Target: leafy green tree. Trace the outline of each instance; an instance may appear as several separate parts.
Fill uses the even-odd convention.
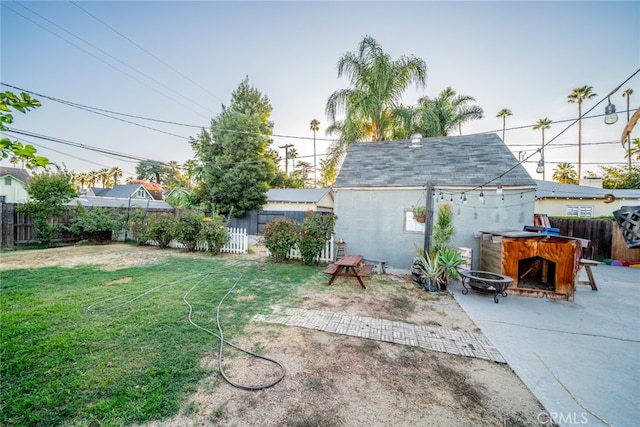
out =
[[[92,240],[101,243],[105,241],[111,240],[113,232],[120,230],[123,224],[123,219],[122,215],[110,208],[98,207],[87,209],[78,202],[75,214],[70,220],[70,225],[66,229],[76,235],[85,240]]]
[[[135,178],[146,180],[160,184],[167,182],[167,176],[171,173],[171,169],[168,166],[161,162],[153,160],[143,160],[138,163],[135,171],[137,176]]]
[[[169,247],[169,245],[173,239],[177,222],[173,214],[167,213],[162,213],[160,214],[155,214],[149,215],[146,219],[146,229],[143,234],[145,240],[152,240],[157,242],[161,249],[165,249]]]
[[[331,237],[333,231],[336,218],[334,215],[324,215],[312,212],[308,212],[301,225],[297,240],[297,244],[303,259],[307,265],[312,265],[318,256],[325,247],[327,242]]]
[[[507,117],[512,116],[512,113],[513,114],[511,110],[507,108],[503,108],[497,113],[496,117],[501,118],[502,118],[503,124],[502,137],[503,143],[505,140],[506,120]]]
[[[626,167],[616,167],[600,166],[600,168],[603,172],[602,176],[603,180],[603,188],[612,189],[640,189],[640,166],[636,165],[632,165],[631,171]]]
[[[579,184],[578,177],[573,164],[564,162],[566,163],[559,163],[553,172],[552,180],[560,183],[571,184]]]
[[[213,119],[209,130],[203,130],[197,138],[191,140],[193,148],[203,165],[203,201],[224,215],[240,216],[249,210],[260,209],[267,201],[266,193],[272,180],[276,177],[278,166],[269,147],[272,143],[271,138],[273,124],[269,119],[271,111],[269,99],[254,88],[245,79],[233,93],[230,106],[225,107],[219,116]]]
[[[60,217],[68,207],[64,205],[78,195],[71,180],[71,174],[66,171],[59,170],[54,173],[46,170],[43,172],[32,176],[30,181],[26,187],[30,200],[19,209],[34,220],[35,234],[39,244],[46,247],[51,247],[53,236],[59,227],[53,223],[53,217]]]
[[[298,240],[298,230],[297,223],[291,219],[287,218],[279,218],[273,220],[266,224],[264,231],[264,242],[265,246],[268,250],[270,255],[276,263],[285,261],[290,250],[294,247]]]
[[[632,159],[630,160],[640,161],[640,138],[634,138],[631,142],[630,148],[629,152],[625,154],[625,157],[629,157]]]
[[[541,130],[542,136],[542,143],[540,151],[542,161],[544,161],[544,154],[545,138],[544,133],[545,129],[549,129],[552,122],[552,120],[550,120],[546,117],[542,119],[539,119],[533,127],[533,130]],[[545,169],[543,169],[543,182],[545,179]]]
[[[582,179],[581,162],[582,156],[581,135],[582,131],[581,120],[582,115],[581,108],[582,104],[584,100],[593,98],[597,96],[597,94],[593,92],[593,87],[586,85],[581,87],[575,88],[572,91],[568,96],[568,103],[576,103],[578,106],[578,172],[578,179]]]
[[[426,85],[427,69],[425,61],[419,58],[403,56],[394,61],[389,54],[384,52],[380,44],[370,36],[365,36],[360,43],[356,52],[346,52],[338,61],[338,77],[346,76],[351,82],[351,88],[337,90],[331,94],[326,105],[326,114],[330,121],[327,133],[340,135],[339,141],[335,143],[330,151],[329,162],[339,163],[351,142],[364,140],[379,141],[393,138],[398,119],[394,114],[395,109],[399,106],[403,92],[414,82],[419,88]],[[344,120],[338,120],[338,114],[344,114]]]
[[[303,184],[302,187],[305,188],[313,187],[313,177],[310,175],[313,170],[313,166],[311,163],[304,161],[299,161],[296,166],[295,174]]]
[[[195,210],[185,211],[177,218],[173,232],[175,240],[184,245],[188,251],[193,252],[197,249],[198,242],[201,241],[200,235],[203,225],[204,214],[201,211]]]
[[[5,131],[9,130],[7,125],[13,123],[13,118],[12,109],[22,113],[41,106],[41,104],[38,100],[34,99],[27,93],[22,92],[19,96],[9,91],[0,92],[0,131]],[[3,136],[0,140],[0,154],[2,159],[11,157],[11,162],[18,161],[22,161],[28,168],[43,167],[47,166],[50,162],[47,158],[36,155],[37,150],[30,144],[25,145],[18,141],[13,141]]]

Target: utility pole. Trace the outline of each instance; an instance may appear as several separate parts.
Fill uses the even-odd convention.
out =
[[[426,211],[425,230],[423,250],[427,255],[431,246],[431,238],[433,218],[433,182],[429,181],[426,186]]]
[[[285,149],[285,176],[288,177],[288,168],[289,148],[294,146],[293,145],[293,144],[286,144],[283,146],[279,146],[279,148],[284,149]]]

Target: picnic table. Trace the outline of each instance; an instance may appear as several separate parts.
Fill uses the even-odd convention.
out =
[[[329,266],[323,273],[331,276],[328,285],[330,286],[336,278],[340,276],[356,278],[360,284],[362,288],[367,289],[363,281],[362,282],[362,277],[369,277],[373,269],[373,265],[364,265],[360,267],[363,259],[363,255],[346,255],[339,260]]]

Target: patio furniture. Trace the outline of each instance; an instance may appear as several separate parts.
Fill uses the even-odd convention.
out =
[[[588,281],[578,281],[582,284],[590,285],[592,290],[597,291],[598,289],[590,267],[596,267],[599,263],[596,261],[585,259],[580,259],[579,263],[580,267],[584,267],[588,277]]]
[[[498,304],[498,295],[502,295],[503,297],[507,297],[506,289],[513,283],[513,279],[507,276],[492,272],[477,270],[461,271],[463,289],[462,293],[466,295],[469,291],[469,288],[481,293],[494,294],[494,302]]]
[[[369,264],[359,267],[362,262],[363,256],[359,255],[345,255],[344,257],[332,264],[328,268],[323,271],[324,274],[331,275],[328,285],[331,285],[338,276],[351,277],[355,277],[358,281],[363,289],[367,289],[361,277],[369,277],[372,271],[374,266]]]

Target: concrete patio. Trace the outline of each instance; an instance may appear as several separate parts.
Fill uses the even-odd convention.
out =
[[[589,286],[578,285],[573,301],[551,300],[525,296],[510,295],[496,304],[491,296],[472,291],[463,296],[461,283],[451,283],[450,288],[458,302],[506,360],[515,372],[540,401],[548,412],[539,416],[540,424],[551,425],[551,419],[560,425],[617,426],[636,426],[640,417],[640,269],[599,265],[592,270],[599,290],[593,292]],[[586,279],[586,274],[582,271],[579,280]]]

